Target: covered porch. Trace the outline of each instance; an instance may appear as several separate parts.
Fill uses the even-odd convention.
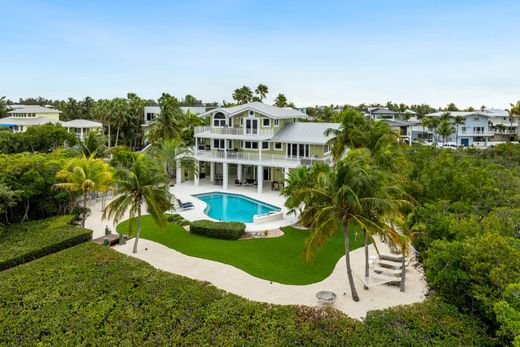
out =
[[[259,193],[266,191],[278,191],[282,189],[285,181],[288,177],[290,168],[286,167],[266,166],[262,165],[244,164],[220,162],[199,161],[199,171],[198,175],[193,175],[193,181],[195,186],[201,185],[201,180],[204,185],[213,185],[218,187],[223,190],[229,190],[230,187],[243,187]],[[182,182],[178,178],[177,185]],[[183,177],[179,173],[177,178]]]

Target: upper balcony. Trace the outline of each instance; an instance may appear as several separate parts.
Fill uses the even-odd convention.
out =
[[[493,136],[494,134],[494,132],[490,130],[486,129],[482,130],[465,130],[467,131],[461,130],[459,134],[459,135],[464,136],[482,136],[486,137]]]
[[[241,140],[251,140],[249,139],[265,140],[270,139],[274,134],[274,130],[271,128],[248,128],[220,127],[202,126],[198,126],[194,128],[194,133],[195,137],[204,138],[236,139]]]
[[[329,156],[320,157],[316,156],[302,157],[272,154],[257,152],[236,152],[232,150],[203,150],[199,149],[194,151],[195,159],[202,161],[209,161],[238,164],[262,165],[267,166],[282,167],[295,168],[304,165],[311,165],[316,162],[320,162],[331,163],[333,159]]]

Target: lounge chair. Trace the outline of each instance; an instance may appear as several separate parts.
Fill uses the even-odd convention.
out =
[[[253,179],[246,179],[245,184],[244,182],[244,186],[253,186],[255,182],[255,180]]]
[[[194,208],[194,207],[193,203],[189,202],[184,203],[179,199],[177,199],[178,204],[180,209],[185,209],[183,210],[190,209]]]
[[[242,185],[242,181],[238,179],[236,179],[234,183],[235,185],[240,186]]]

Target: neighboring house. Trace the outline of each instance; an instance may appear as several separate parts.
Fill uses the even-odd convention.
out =
[[[375,120],[394,120],[399,117],[399,113],[394,111],[389,110],[388,108],[378,107],[370,107],[365,113],[365,115]]]
[[[60,111],[52,108],[35,105],[13,105],[9,112],[10,116],[0,119],[0,127],[8,127],[14,132],[22,132],[26,131],[28,127],[50,123],[58,123],[59,119]]]
[[[199,163],[199,175],[193,179],[197,186],[200,178],[208,177],[210,181],[222,185],[223,189],[227,189],[229,182],[254,183],[259,193],[263,191],[265,182],[270,182],[273,189],[279,189],[289,174],[289,170],[316,162],[332,162],[330,147],[325,144],[330,139],[323,134],[329,128],[339,129],[338,123],[325,123],[297,122],[308,117],[306,114],[293,108],[281,108],[257,102],[227,108],[218,108],[198,115],[202,117],[210,117],[210,126],[199,126],[194,129],[195,143],[195,156]],[[182,181],[182,172],[178,168],[177,177],[178,184]]]
[[[69,121],[65,122],[61,122],[61,125],[68,130],[68,132],[76,134],[81,141],[86,137],[89,132],[94,130],[98,131],[102,131],[102,123],[97,122],[89,120],[79,119]]]
[[[458,125],[458,132],[456,131],[445,140],[449,143],[456,143],[457,146],[487,146],[493,137],[495,132],[489,126],[491,116],[488,112],[480,111],[464,112],[459,111],[455,112],[449,112],[452,117],[461,116],[465,119],[464,124]],[[441,111],[425,115],[429,118],[441,117],[447,111]],[[437,138],[438,142],[443,141],[437,133]],[[456,124],[453,128],[457,129]]]
[[[381,120],[389,124],[390,128],[397,132],[399,134],[400,140],[408,144],[412,143],[413,132],[413,128],[417,126],[421,122],[413,121],[409,121],[397,119],[391,120],[393,119],[383,119]]]
[[[61,111],[50,107],[46,107],[35,105],[13,105],[8,113],[11,116],[0,119],[0,127],[5,127],[10,128],[13,133],[25,132],[28,127],[41,125],[50,123],[55,124],[60,124],[66,128],[69,132],[74,132],[81,140],[90,131],[95,128],[98,129],[102,129],[102,124],[100,123],[88,120],[78,119],[66,122],[61,122],[59,118],[60,118]]]
[[[510,118],[508,113],[506,110],[496,109],[484,109],[480,111],[480,112],[489,116],[489,124],[490,130],[494,133],[491,141],[496,142],[508,141],[513,140],[518,133],[519,120],[517,117],[512,119]]]

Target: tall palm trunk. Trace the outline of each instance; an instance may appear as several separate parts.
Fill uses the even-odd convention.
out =
[[[350,234],[348,221],[344,221],[343,229],[344,233],[345,256],[347,273],[349,285],[351,290],[351,294],[354,301],[359,302],[359,297],[357,291],[355,287],[351,266],[350,259]]]
[[[137,211],[137,231],[135,240],[133,248],[133,253],[137,253],[137,247],[140,235],[141,227],[141,204],[139,203]]]
[[[108,148],[110,151],[111,147],[111,125],[112,124],[108,123]]]
[[[369,240],[368,233],[365,228],[364,233],[364,244],[365,250],[364,248],[365,254],[365,280],[364,289],[367,290],[369,289],[368,285],[369,275],[369,252],[368,248]]]
[[[82,228],[85,228],[85,223],[87,216],[87,211],[86,213],[87,207],[87,197],[88,191],[85,191],[83,194],[83,209]]]
[[[119,146],[118,145],[119,135],[120,131],[120,127],[118,125],[116,132],[115,143],[115,147]]]
[[[401,292],[405,292],[405,279],[406,275],[405,260],[405,253],[403,249],[402,254],[402,258],[401,267],[402,265],[401,271],[402,269],[401,275],[400,290]],[[404,250],[404,245],[403,248]]]

